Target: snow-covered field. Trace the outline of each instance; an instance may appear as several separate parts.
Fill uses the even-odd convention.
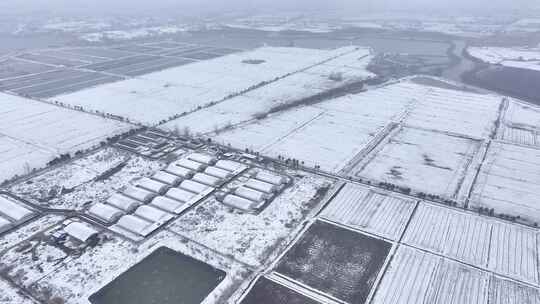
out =
[[[23,98],[0,93],[0,181],[8,179],[17,174],[27,174],[34,168],[40,168],[45,166],[47,162],[63,153],[71,153],[98,145],[108,137],[128,131],[132,126],[127,124],[94,116]]]
[[[354,168],[354,175],[378,181],[386,182],[426,193],[433,193],[442,197],[457,198],[463,183],[466,178],[468,168],[471,166],[480,147],[480,142],[463,137],[452,136],[442,133],[410,128],[402,128],[391,138],[369,157],[370,161],[365,165]]]
[[[533,146],[540,147],[540,108],[530,105],[511,100],[508,104],[508,107],[504,115],[498,138],[506,142],[529,146]]]
[[[401,236],[416,204],[415,200],[406,199],[377,192],[364,187],[352,184],[346,184],[337,195],[324,210],[321,214],[323,218],[358,229],[364,230],[371,233],[397,241]]]
[[[482,167],[470,198],[470,206],[474,208],[493,208],[496,214],[504,214],[518,216],[530,221],[540,223],[540,208],[538,204],[540,200],[540,149],[494,142],[490,147],[487,157]]]
[[[263,47],[252,51],[237,53],[214,59],[202,61],[149,74],[136,78],[104,85],[61,96],[54,97],[53,100],[90,109],[127,117],[131,120],[149,124],[155,124],[174,115],[197,110],[201,108],[223,100],[233,94],[239,94],[255,86],[264,84],[324,62],[336,56],[353,52],[355,48],[349,47],[332,50],[321,50],[293,48]]]
[[[487,63],[498,64],[505,66],[540,71],[540,48],[522,48],[514,47],[516,48],[493,47],[469,47],[467,50],[470,55]]]
[[[405,234],[403,242],[409,245],[457,260],[464,263],[468,264],[528,283],[538,285],[538,253],[536,242],[538,235],[536,230],[506,223],[490,218],[441,207],[421,203]]]

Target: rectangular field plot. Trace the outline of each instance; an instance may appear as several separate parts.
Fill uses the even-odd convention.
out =
[[[515,101],[509,101],[508,108],[504,116],[504,123],[505,123],[513,127],[516,127],[528,129],[540,129],[540,107],[536,106]]]
[[[94,304],[146,304],[150,303],[173,304],[200,304],[226,276],[225,272],[214,268],[190,257],[165,247],[160,247],[150,255],[118,277],[89,298],[90,302]]]
[[[536,246],[537,231],[520,226],[509,224],[478,215],[426,204],[420,204],[406,232],[403,242],[409,245],[439,254],[509,277],[529,283],[538,284],[538,254]]]
[[[432,87],[424,87],[429,88],[424,96],[420,97],[407,118],[405,123],[412,126],[433,130],[456,133],[477,138],[486,138],[493,132],[499,112],[499,106],[502,101],[502,97],[485,94],[478,94]]]
[[[121,59],[117,59],[93,64],[84,66],[85,70],[86,69],[97,71],[109,71],[118,68],[125,67],[130,65],[143,63],[145,62],[149,62],[160,59],[160,56],[142,55],[136,55],[134,56],[126,57]]]
[[[447,304],[487,304],[489,274],[434,255],[406,247],[400,247],[389,266],[371,303],[378,304],[403,304],[414,303]]]
[[[51,70],[55,67],[47,65],[31,62],[20,60],[10,58],[5,60],[0,61],[0,80],[28,75],[29,74],[40,73]]]
[[[361,186],[350,184],[346,184],[323,211],[321,216],[332,221],[355,228],[364,230],[395,241],[399,240],[412,213],[416,204],[414,200],[409,200],[382,194]]]
[[[123,51],[105,48],[78,48],[74,49],[67,49],[62,51],[69,53],[84,55],[95,57],[103,59],[118,59],[124,57],[133,56],[134,54],[130,52]]]
[[[506,214],[515,216],[519,216],[533,223],[540,222],[540,206],[538,203],[540,200],[540,149],[493,142],[489,149],[488,153],[473,189],[470,199],[470,206],[476,208],[482,207],[492,209],[498,214]]]
[[[41,54],[25,53],[16,57],[23,59],[40,63],[58,66],[70,67],[79,66],[84,64],[87,62],[78,60],[70,59],[63,57],[56,57],[48,55]]]
[[[299,304],[317,304],[319,303],[282,285],[261,276],[254,285],[247,295],[239,304],[272,304],[276,303]]]
[[[276,272],[348,303],[355,304],[360,304],[365,302],[375,282],[389,252],[391,247],[390,243],[348,230],[323,222],[317,222],[308,229],[297,243],[290,249],[276,268]]]
[[[223,55],[209,53],[205,52],[196,52],[192,53],[188,53],[181,55],[182,57],[190,59],[201,60],[206,60],[216,58],[221,56]]]
[[[540,129],[537,130],[533,129],[514,128],[505,125],[501,129],[501,134],[499,138],[506,142],[518,144],[520,145],[540,147]]]
[[[492,277],[490,283],[489,304],[540,304],[540,290],[524,285],[511,281],[502,279],[497,277]]]
[[[0,93],[0,148],[1,154],[0,163],[0,180],[8,179],[16,174],[28,173],[33,168],[41,168],[49,161],[60,154],[68,152],[73,152],[95,146],[108,137],[128,131],[132,126],[126,124],[101,118],[96,116],[64,109],[48,104]]]
[[[403,128],[377,151],[372,154],[371,159],[367,164],[354,169],[356,176],[369,178],[373,180],[390,183],[415,190],[450,198],[457,198],[470,166],[473,162],[481,144],[477,141],[463,137],[450,136],[442,133],[410,128]]]

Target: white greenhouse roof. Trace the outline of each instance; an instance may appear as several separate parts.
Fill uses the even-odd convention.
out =
[[[73,222],[64,227],[64,231],[70,236],[82,242],[85,242],[90,238],[95,235],[99,232],[92,227],[87,224],[79,222]]]
[[[29,218],[33,215],[33,211],[26,208],[20,204],[4,196],[0,196],[0,214],[16,222],[24,221]]]

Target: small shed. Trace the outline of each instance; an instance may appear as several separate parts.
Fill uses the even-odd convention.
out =
[[[164,195],[167,197],[183,203],[189,202],[192,199],[197,195],[195,193],[182,189],[176,188],[172,188]]]
[[[235,195],[260,203],[265,201],[268,199],[269,195],[266,193],[252,189],[243,186],[238,188],[234,191]]]
[[[13,226],[13,224],[8,220],[2,217],[0,217],[0,234],[12,228]]]
[[[221,179],[207,174],[201,173],[196,173],[192,178],[192,180],[212,187],[216,187],[221,184]]]
[[[116,225],[121,228],[138,235],[146,236],[150,232],[149,230],[152,225],[152,223],[137,216],[131,215],[125,215],[119,219]]]
[[[151,222],[159,222],[164,221],[171,218],[171,214],[159,209],[152,206],[147,205],[143,205],[138,208],[133,214]]]
[[[207,166],[207,165],[188,159],[180,159],[182,160],[175,161],[174,164],[178,166],[182,167],[195,171],[200,172],[204,170]]]
[[[165,171],[169,173],[185,179],[191,178],[193,175],[193,170],[182,167],[177,165],[173,163],[168,166]]]
[[[115,222],[124,214],[121,210],[117,208],[107,204],[98,203],[94,205],[88,210],[88,214],[89,214],[107,223],[107,224],[111,224]]]
[[[204,184],[202,184],[198,182],[190,180],[185,180],[180,184],[179,188],[198,194],[203,192],[210,188],[210,187]]]
[[[281,176],[267,172],[262,171],[258,171],[255,177],[258,180],[269,183],[279,186],[288,183],[288,178],[284,176]]]
[[[239,170],[246,167],[242,164],[234,161],[226,160],[219,160],[214,166],[221,169],[233,172]]]
[[[97,230],[87,224],[79,222],[72,222],[64,227],[63,231],[64,230],[70,237],[75,239],[80,242],[85,243],[91,242],[92,240],[97,238],[98,234]]]
[[[146,177],[144,177],[137,182],[137,186],[140,188],[159,194],[163,194],[168,190],[170,186],[169,185]]]
[[[154,192],[138,187],[134,186],[130,186],[123,191],[124,195],[131,198],[143,203],[147,203],[151,201],[153,198],[157,196]]]
[[[183,178],[165,171],[158,171],[151,177],[152,179],[166,184],[173,187],[176,186],[181,183],[182,179]]]
[[[14,222],[19,223],[27,220],[31,218],[35,213],[29,209],[25,207],[21,204],[16,202],[15,201],[3,196],[0,196],[0,214],[7,219],[11,220]]]
[[[205,173],[212,176],[222,179],[229,179],[231,176],[232,178],[232,173],[229,171],[215,167],[209,167],[203,172]]]
[[[223,204],[224,204],[230,207],[241,210],[245,212],[250,212],[254,210],[257,206],[258,204],[255,202],[235,195],[229,194],[223,199]]]
[[[168,212],[173,213],[177,210],[182,206],[184,205],[184,202],[173,199],[168,197],[160,196],[155,198],[154,198],[150,204],[150,205],[160,209]]]
[[[244,186],[252,189],[255,190],[269,194],[273,193],[277,191],[277,189],[276,185],[261,181],[254,179],[250,179]]]
[[[193,153],[186,157],[190,160],[194,161],[207,165],[212,165],[216,163],[217,161],[217,159],[213,156],[205,154],[199,153]]]
[[[131,212],[137,208],[137,207],[142,204],[138,201],[132,198],[126,196],[122,194],[118,193],[114,194],[106,200],[107,204],[128,213]]]

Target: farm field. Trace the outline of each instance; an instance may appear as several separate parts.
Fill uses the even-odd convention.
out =
[[[214,59],[194,63],[149,74],[139,77],[109,84],[71,94],[55,97],[55,101],[94,110],[110,113],[148,124],[155,124],[176,114],[198,110],[202,107],[221,101],[234,94],[238,94],[255,86],[268,83],[278,78],[295,73],[344,53],[352,52],[354,48],[346,48],[329,51],[292,48],[280,48],[264,47],[249,52],[237,53]],[[97,63],[102,66],[107,63]]]
[[[320,303],[307,297],[271,280],[261,276],[257,281],[244,299],[239,304],[269,304],[278,303],[301,304],[317,304]]]
[[[368,188],[348,183],[339,192],[321,214],[321,217],[356,229],[360,229],[395,241],[399,240],[403,232],[408,221],[412,214],[416,204],[414,200],[390,196],[386,194],[379,193]]]
[[[276,272],[334,297],[347,303],[358,304],[365,302],[391,248],[391,244],[362,234],[351,231],[323,222],[318,221],[311,226],[285,255],[275,269]]]
[[[72,111],[35,101],[0,93],[0,149],[1,153],[0,162],[0,180],[9,179],[15,175],[29,173],[34,168],[41,168],[49,161],[61,154],[74,152],[90,148],[97,145],[108,137],[126,132],[133,126],[87,114]]]
[[[508,108],[505,113],[503,119],[503,125],[498,135],[498,138],[506,142],[529,146],[533,146],[540,147],[540,109],[526,104],[515,101],[510,101],[508,104]]]
[[[497,47],[470,47],[466,50],[470,55],[487,63],[519,68],[523,69],[527,69],[540,71],[540,48],[533,48],[517,47],[513,48]]]
[[[366,164],[353,168],[353,174],[358,177],[362,177],[381,182],[389,183],[426,193],[430,193],[449,198],[457,198],[463,183],[466,179],[467,171],[473,162],[480,147],[480,142],[464,137],[451,136],[443,133],[405,127],[401,129],[369,157],[370,161]]]
[[[490,147],[485,161],[480,170],[477,181],[474,186],[469,203],[471,208],[484,208],[493,209],[495,214],[505,214],[514,216],[518,216],[532,223],[540,222],[540,209],[537,203],[540,198],[540,191],[538,191],[540,184],[540,150],[536,148],[494,142]]]

